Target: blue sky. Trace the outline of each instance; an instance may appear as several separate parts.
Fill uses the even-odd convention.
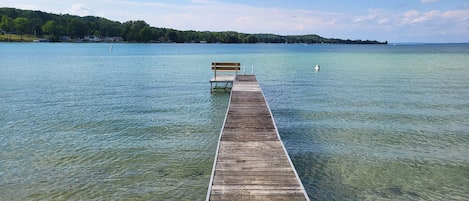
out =
[[[173,0],[40,0],[0,0],[0,7],[12,7],[22,9],[40,10],[47,12],[78,15],[83,16],[90,15],[103,17],[122,22],[130,20],[143,20],[155,27],[164,27],[182,30],[213,31],[235,31],[247,33],[269,33],[285,35],[317,34],[324,37],[348,39],[365,39],[394,42],[469,42],[469,0],[318,0]]]

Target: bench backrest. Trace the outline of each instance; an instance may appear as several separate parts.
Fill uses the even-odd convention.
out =
[[[241,67],[240,63],[232,62],[212,62],[212,71],[228,71],[239,72],[241,68]]]

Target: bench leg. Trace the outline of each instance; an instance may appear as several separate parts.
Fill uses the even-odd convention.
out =
[[[226,82],[224,89],[225,93],[227,88],[227,87],[229,83],[230,82]]]

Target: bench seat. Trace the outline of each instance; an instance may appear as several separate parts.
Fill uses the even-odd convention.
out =
[[[235,80],[238,73],[241,69],[241,67],[240,63],[234,62],[212,62],[212,64],[211,68],[214,73],[214,77],[210,80],[212,92],[213,90],[213,83],[215,83],[215,88],[217,85],[217,83],[225,83],[224,88],[226,92],[226,89],[230,83],[232,84],[234,80]]]

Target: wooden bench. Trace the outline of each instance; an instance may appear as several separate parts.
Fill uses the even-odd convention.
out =
[[[214,77],[210,80],[212,92],[213,90],[213,83],[215,83],[215,88],[217,85],[217,83],[225,83],[225,84],[224,88],[226,92],[226,89],[230,83],[232,84],[241,68],[241,67],[240,63],[236,62],[212,62],[212,70],[214,73]]]

